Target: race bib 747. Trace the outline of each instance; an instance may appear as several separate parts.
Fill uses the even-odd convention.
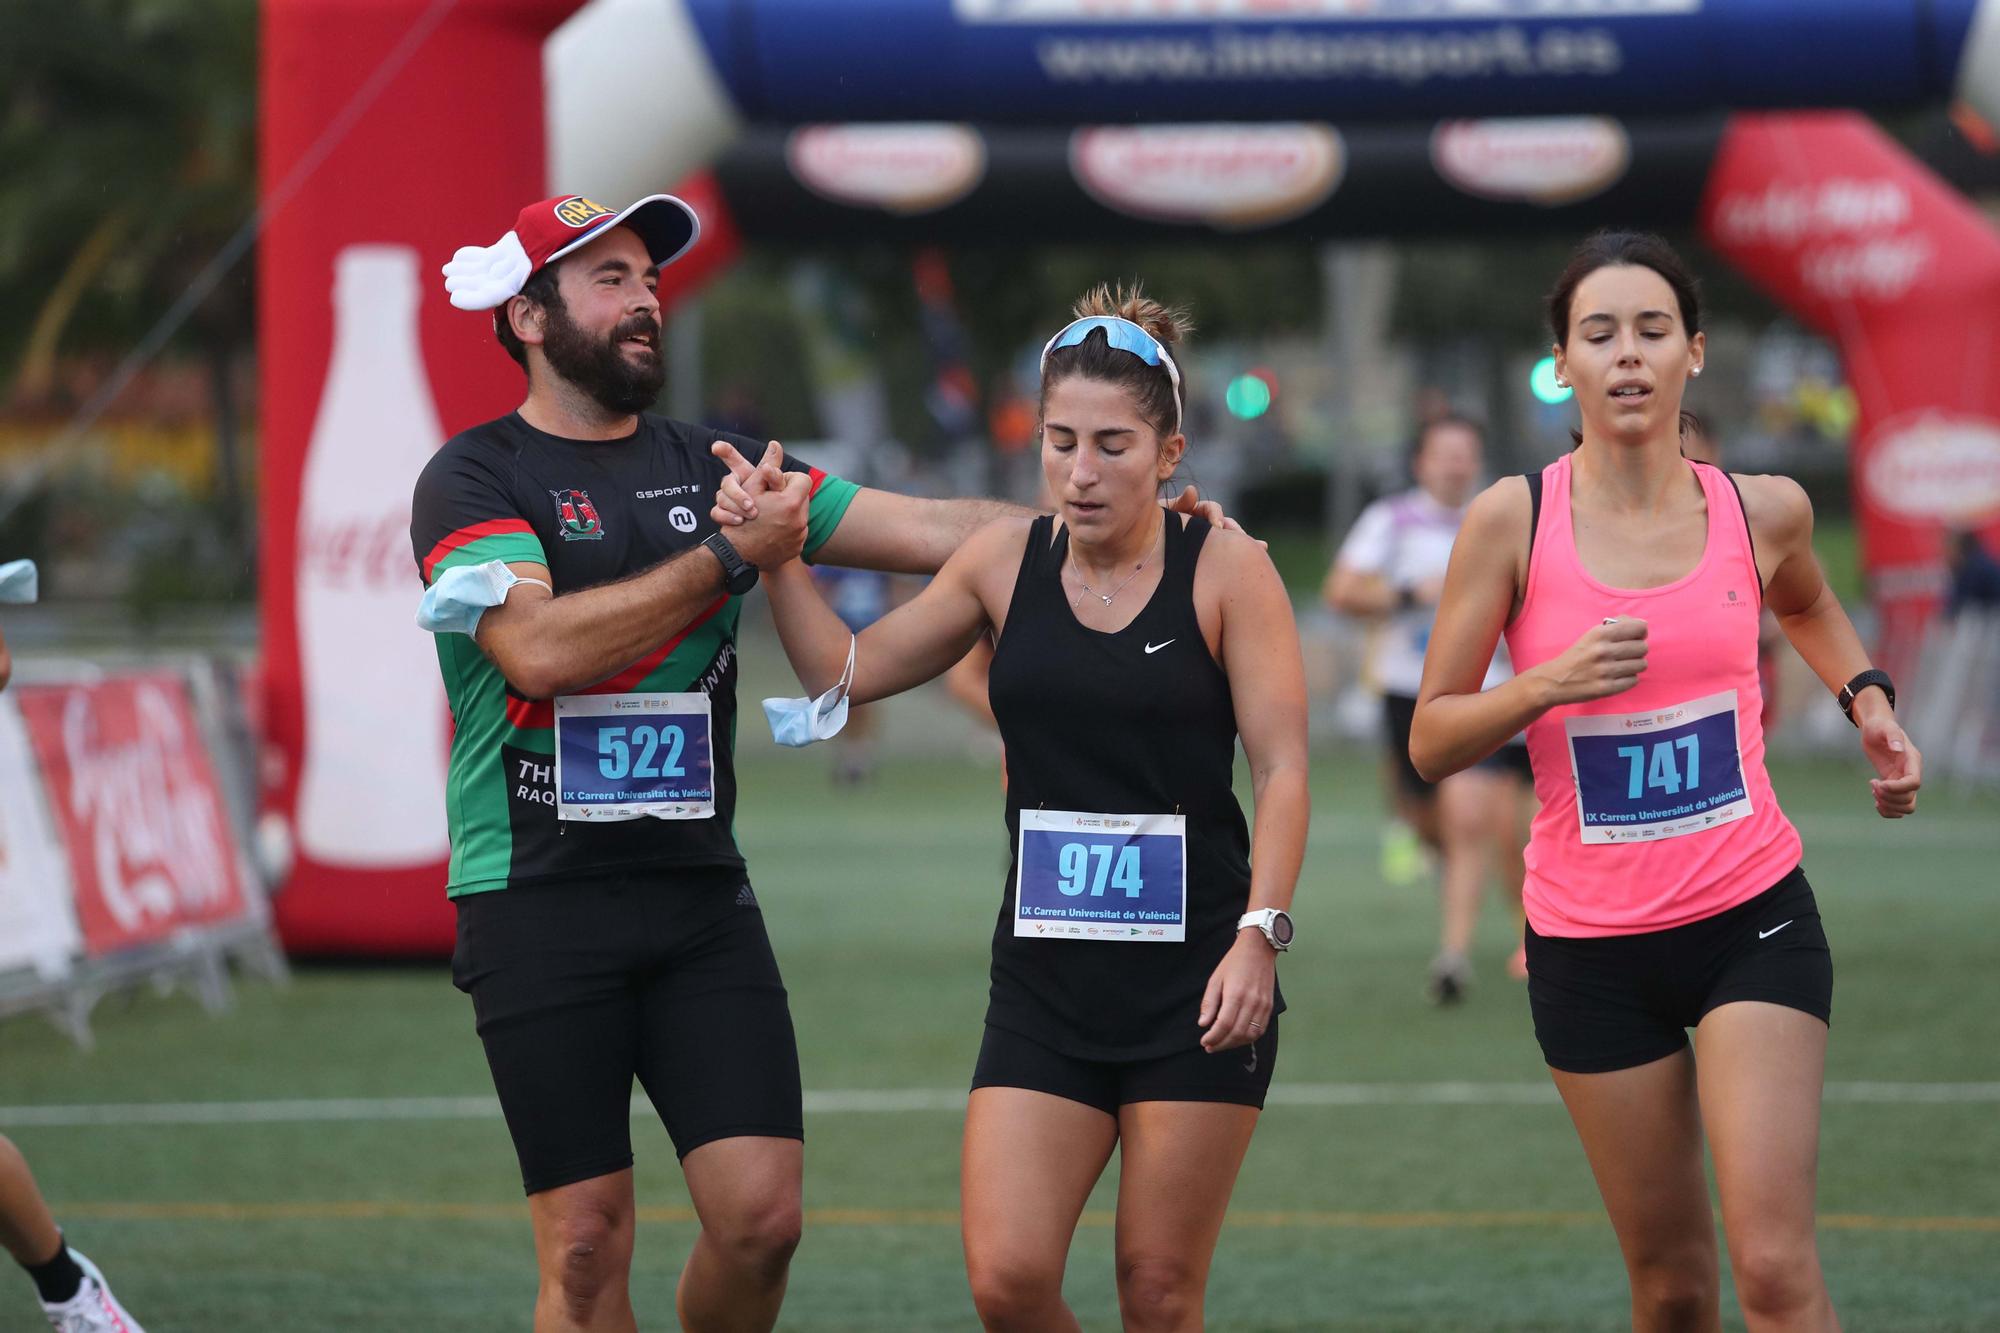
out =
[[[1639,713],[1570,717],[1564,723],[1577,794],[1581,840],[1585,843],[1640,841],[1683,836],[1748,816],[1752,811],[1741,764],[1736,691],[1730,690],[1665,708]]]

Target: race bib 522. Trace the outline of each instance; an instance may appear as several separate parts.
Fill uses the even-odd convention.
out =
[[[555,709],[557,815],[563,820],[618,821],[642,818],[697,819],[713,818],[715,797],[709,697],[704,694],[638,693],[558,697]]]

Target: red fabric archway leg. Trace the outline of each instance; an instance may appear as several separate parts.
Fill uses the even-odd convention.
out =
[[[1702,204],[1700,226],[1708,243],[1805,322],[1836,341],[1859,406],[1852,456],[1853,491],[1866,573],[1883,614],[1878,652],[1891,671],[1907,675],[1942,586],[1944,525],[1982,527],[2000,539],[2000,235],[1972,206],[1863,116],[1846,112],[1737,115],[1724,134]]]

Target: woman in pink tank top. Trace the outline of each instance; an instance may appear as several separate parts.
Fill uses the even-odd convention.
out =
[[[1758,616],[1768,602],[1792,644],[1857,725],[1877,813],[1892,819],[1914,812],[1921,759],[1895,720],[1893,686],[1870,662],[1811,551],[1812,509],[1803,491],[1786,477],[1730,475],[1680,454],[1681,398],[1705,360],[1697,286],[1679,257],[1657,236],[1602,232],[1579,247],[1549,298],[1558,377],[1574,386],[1582,420],[1577,449],[1535,475],[1502,480],[1473,502],[1454,552],[1426,661],[1409,748],[1414,765],[1431,781],[1471,765],[1526,728],[1538,800],[1524,887],[1530,999],[1539,1043],[1586,1151],[1627,1262],[1635,1330],[1719,1328],[1718,1254],[1702,1160],[1704,1136],[1712,1152],[1739,1299],[1750,1330],[1837,1330],[1814,1242],[1818,1123],[1831,994],[1831,954],[1801,862],[1800,836],[1781,811],[1765,768],[1757,658]],[[1484,668],[1504,631],[1518,675],[1482,692]]]

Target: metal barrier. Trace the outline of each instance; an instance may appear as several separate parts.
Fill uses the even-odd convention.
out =
[[[106,673],[91,667],[24,671],[28,681],[0,696],[0,1016],[40,1011],[85,1048],[91,1044],[91,1014],[106,995],[147,985],[163,993],[185,988],[211,1013],[231,1006],[230,963],[282,985],[289,973],[271,925],[266,888],[250,860],[251,756],[233,672],[202,660],[178,669]]]
[[[2000,784],[2000,610],[1967,610],[1952,618],[1938,617],[1928,630],[1903,711],[1905,725],[1925,758],[1926,775]]]

